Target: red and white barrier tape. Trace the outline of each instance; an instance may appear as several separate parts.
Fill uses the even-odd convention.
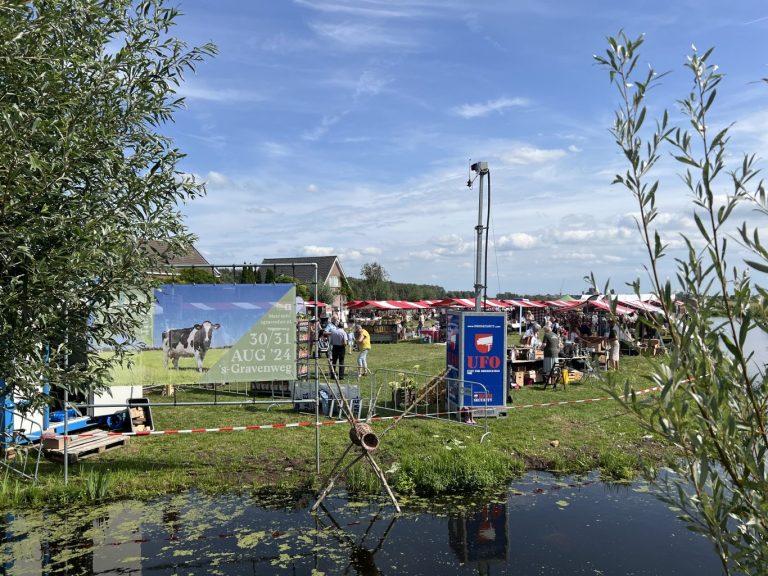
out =
[[[211,428],[201,428],[178,430],[160,430],[128,432],[86,432],[78,434],[61,435],[51,434],[42,435],[41,438],[50,438],[71,440],[78,438],[102,436],[134,436],[171,435],[222,432],[230,432],[277,429],[308,427],[344,424],[349,423],[346,419],[321,421],[317,423],[307,421],[288,423],[282,423]],[[613,399],[607,395],[606,397],[532,404],[507,406],[508,410],[590,403]],[[373,416],[369,421],[399,420],[405,418],[432,417],[453,414],[457,412],[419,414],[415,413],[393,416]],[[660,387],[654,387],[634,392],[638,395],[658,391]],[[485,410],[482,408],[474,412]]]
[[[522,409],[536,407],[540,407],[557,406],[573,404],[593,403],[599,401],[612,400],[613,398],[609,396],[605,396],[605,397],[586,399],[561,401],[545,403],[520,405],[513,405],[507,406],[507,409]],[[644,394],[660,390],[660,387],[657,386],[633,392],[637,395]]]

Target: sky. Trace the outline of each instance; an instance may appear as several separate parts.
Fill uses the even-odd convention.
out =
[[[220,54],[199,65],[178,90],[187,105],[164,130],[187,155],[179,168],[206,181],[208,194],[181,207],[188,227],[199,239],[196,246],[212,264],[258,263],[264,258],[337,255],[347,276],[358,277],[364,263],[378,262],[393,281],[439,285],[449,290],[474,290],[480,179],[467,186],[471,162],[488,162],[491,190],[486,292],[578,294],[590,287],[583,278],[593,272],[601,287],[608,280],[617,292],[628,292],[626,284],[639,277],[643,291],[648,291],[647,257],[635,224],[638,207],[629,191],[611,182],[628,168],[609,131],[620,99],[605,70],[596,65],[592,56],[607,51],[606,38],[623,30],[632,38],[645,34],[639,63],[668,74],[648,97],[649,121],[667,110],[674,125],[687,126],[678,102],[692,89],[692,77],[684,65],[695,44],[700,53],[715,46],[711,60],[725,74],[710,121],[714,129],[732,124],[728,159],[738,163],[745,152],[768,158],[768,69],[768,5],[762,0],[696,0],[618,2],[561,0],[182,0],[175,34],[191,45],[214,41]],[[696,235],[692,202],[668,147],[653,177],[660,179],[657,228],[671,249],[661,268],[663,279],[675,279],[674,258],[684,246],[680,234]],[[744,208],[733,216],[761,227],[755,211]],[[716,192],[727,195],[727,178]],[[483,223],[489,205],[483,198]]]

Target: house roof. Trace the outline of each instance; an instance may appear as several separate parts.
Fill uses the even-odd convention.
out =
[[[276,275],[285,275],[293,277],[303,283],[310,283],[314,281],[314,269],[310,266],[293,266],[293,264],[308,264],[317,263],[318,282],[325,283],[333,267],[334,263],[338,266],[342,276],[346,277],[337,256],[322,256],[320,257],[271,258],[264,258],[260,266],[265,270],[269,269],[274,271]]]
[[[166,262],[166,253],[169,249],[169,245],[166,241],[151,240],[146,243],[149,251],[154,255],[157,255],[158,260],[164,265],[173,266],[201,266],[210,267],[211,265],[200,253],[193,245],[189,245],[184,253],[180,255],[176,255],[168,254],[168,261]]]

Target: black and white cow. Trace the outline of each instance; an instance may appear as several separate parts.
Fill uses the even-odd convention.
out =
[[[199,373],[203,371],[203,363],[206,352],[210,348],[213,331],[220,328],[220,324],[207,321],[192,327],[179,329],[171,329],[162,333],[164,367],[168,369],[168,360],[172,359],[174,368],[178,370],[178,362],[180,357],[195,357]]]

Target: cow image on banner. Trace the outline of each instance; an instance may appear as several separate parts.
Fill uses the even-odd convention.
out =
[[[169,284],[159,286],[155,291],[152,315],[145,324],[147,328],[137,339],[136,351],[127,364],[112,372],[112,384],[166,385],[166,390],[172,390],[174,385],[205,383],[220,383],[289,380],[296,379],[296,300],[294,284],[201,284],[197,285]]]
[[[178,369],[179,357],[195,357],[198,371],[203,373],[203,364],[206,352],[210,348],[213,331],[222,327],[207,320],[188,328],[168,330],[162,333],[163,351],[163,360],[164,368],[168,368],[169,358],[173,363],[173,368]]]

